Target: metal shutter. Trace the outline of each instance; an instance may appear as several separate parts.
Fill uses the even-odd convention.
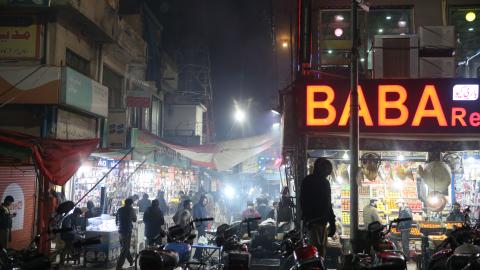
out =
[[[30,243],[33,234],[35,215],[36,174],[33,166],[22,166],[12,167],[0,167],[0,194],[1,202],[3,203],[4,198],[9,195],[13,196],[15,201],[13,207],[12,212],[16,212],[17,214],[13,221],[12,234],[12,240],[9,244],[9,248],[20,249],[25,248]]]

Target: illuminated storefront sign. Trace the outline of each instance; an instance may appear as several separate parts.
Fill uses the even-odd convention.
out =
[[[480,124],[480,102],[478,98],[478,92],[480,80],[466,79],[438,79],[432,80],[412,79],[410,80],[369,80],[361,81],[358,89],[360,126],[362,132],[393,133],[455,133],[459,132],[472,133],[478,133]],[[299,97],[305,100],[305,126],[310,130],[321,131],[344,132],[348,131],[350,111],[349,81],[321,81],[304,85]]]

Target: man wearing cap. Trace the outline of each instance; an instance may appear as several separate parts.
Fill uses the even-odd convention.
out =
[[[401,232],[401,236],[402,248],[406,259],[408,262],[409,256],[409,238],[412,221],[410,220],[408,221],[402,221],[397,224],[397,229]],[[408,218],[412,218],[412,212],[410,208],[408,207],[403,199],[398,199],[396,203],[399,208],[399,213],[398,217],[399,219]]]
[[[381,220],[378,213],[377,206],[377,199],[371,199],[369,204],[364,207],[363,210],[363,216],[365,227],[368,231],[368,225],[372,223],[377,221],[381,223]]]

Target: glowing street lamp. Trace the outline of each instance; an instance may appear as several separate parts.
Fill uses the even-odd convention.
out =
[[[236,108],[235,112],[234,117],[237,122],[242,123],[245,121],[246,115],[244,111],[239,108]]]
[[[466,21],[471,22],[475,20],[476,19],[476,15],[475,12],[469,11],[471,12],[466,13],[465,18]]]
[[[288,49],[288,42],[287,41],[283,41],[282,44],[282,48],[286,49],[287,47]]]

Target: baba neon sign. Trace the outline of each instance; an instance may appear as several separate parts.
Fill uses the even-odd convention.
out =
[[[480,102],[477,94],[471,92],[475,90],[478,91],[478,80],[455,80],[449,79],[427,80],[411,80],[363,80],[358,87],[359,113],[361,130],[368,132],[416,132],[421,133],[446,132],[450,133],[461,132],[477,132],[480,125]],[[307,84],[305,88],[305,127],[325,131],[344,131],[348,130],[350,114],[350,99],[348,82],[338,81]],[[463,93],[459,93],[459,89],[465,89]],[[460,94],[466,96],[459,99]]]

